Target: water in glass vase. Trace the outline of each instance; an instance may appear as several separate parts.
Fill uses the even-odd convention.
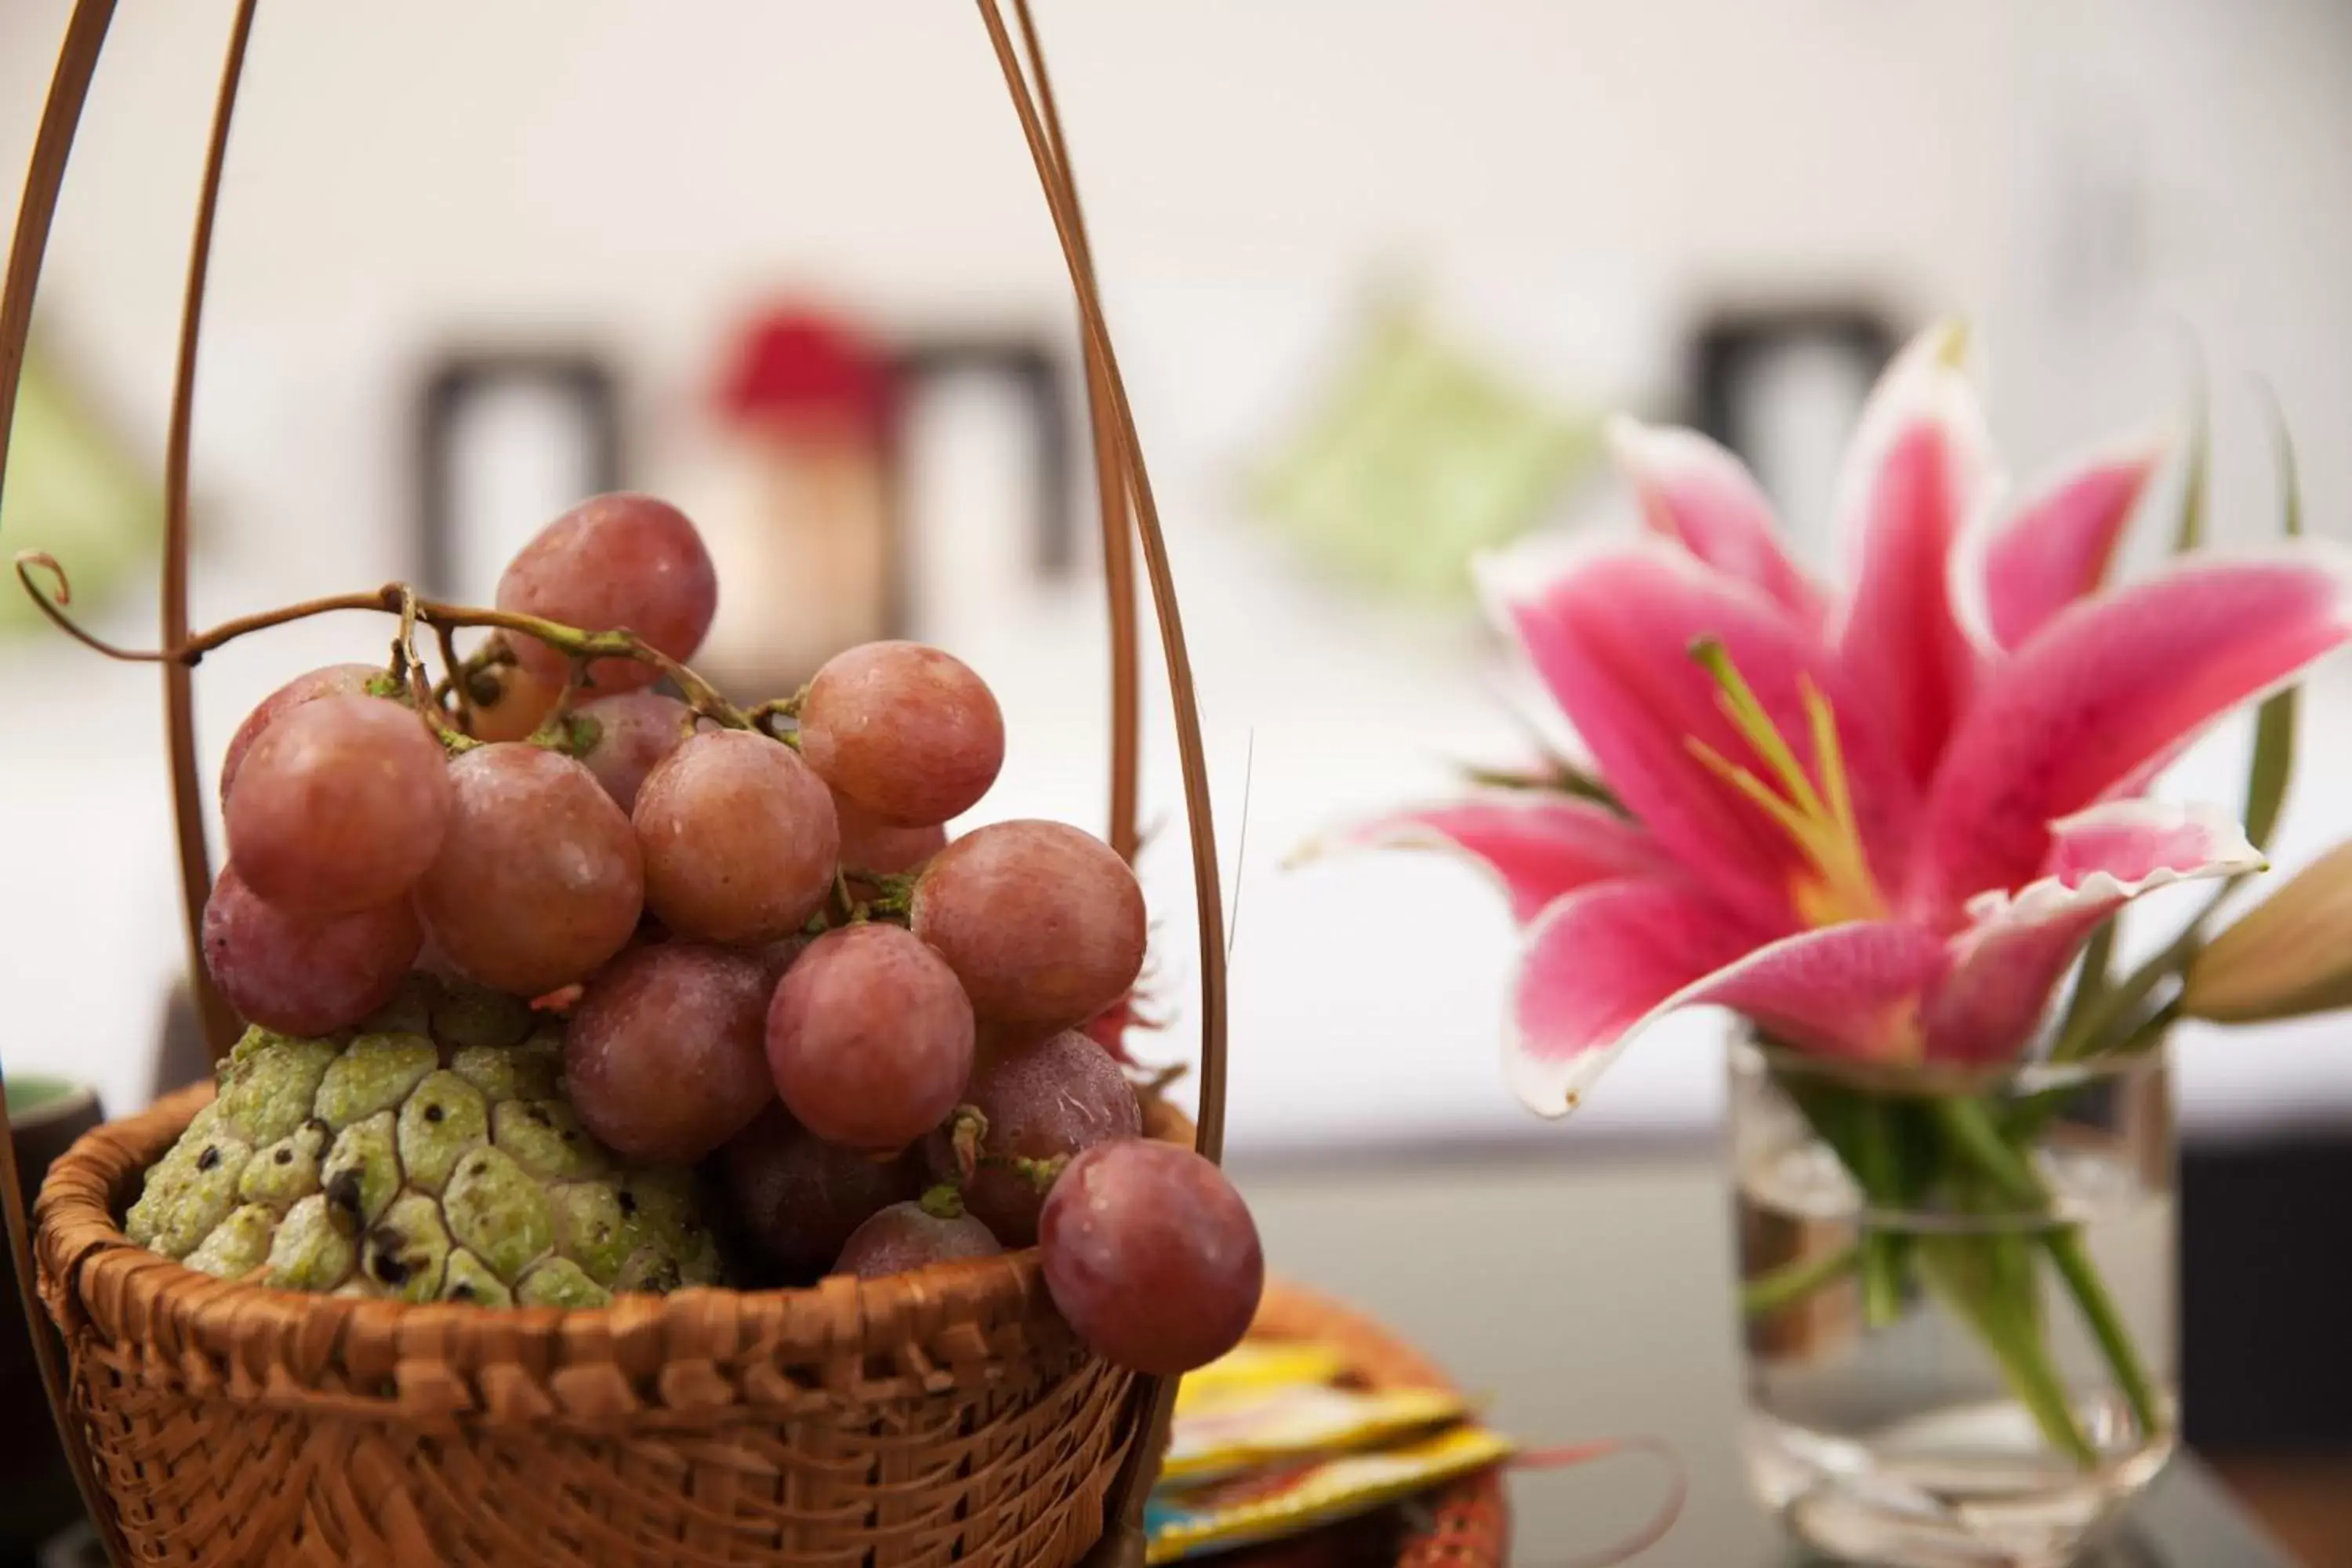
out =
[[[2092,1067],[2021,1066],[1996,1076],[1865,1078],[1744,1044],[1734,1051],[1731,1129],[1748,1405],[1745,1454],[1757,1493],[1804,1542],[1835,1555],[1880,1564],[2037,1567],[2069,1563],[2161,1468],[2175,1445],[2173,1137],[2161,1053]]]

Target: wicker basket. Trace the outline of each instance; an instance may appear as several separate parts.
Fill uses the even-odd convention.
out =
[[[72,1351],[77,1414],[135,1560],[171,1563],[919,1563],[964,1562],[976,1541],[1010,1563],[1068,1562],[1097,1535],[1129,1378],[1086,1355],[1040,1292],[1034,1253],[783,1293],[691,1290],[593,1312],[509,1311],[312,1298],[223,1284],[131,1244],[118,1224],[143,1171],[211,1096],[199,1085],[86,1136],[59,1162],[37,1206],[45,1297]],[[1376,1323],[1328,1298],[1280,1282],[1270,1284],[1252,1336],[1322,1341],[1342,1351],[1349,1378],[1372,1387],[1449,1387],[1442,1372]],[[1424,1501],[1396,1560],[1400,1568],[1499,1568],[1508,1545],[1500,1476],[1490,1472],[1451,1483]],[[1190,1125],[1164,1110],[1151,1131],[1181,1139]]]
[[[118,1223],[142,1176],[212,1094],[201,1085],[85,1136],[56,1166],[37,1207],[44,1299],[69,1349],[75,1412],[133,1559],[167,1563],[554,1563],[605,1565],[1049,1563],[1074,1562],[1099,1533],[1131,1379],[1084,1352],[1043,1293],[1034,1251],[868,1282],[837,1278],[811,1289],[758,1292],[699,1289],[572,1312],[323,1299],[220,1282],[131,1244]]]
[[[1043,1294],[1034,1252],[868,1284],[836,1280],[800,1292],[695,1290],[572,1313],[343,1301],[215,1280],[130,1246],[118,1221],[142,1168],[165,1149],[210,1090],[192,1089],[87,1137],[52,1173],[37,1214],[40,1289],[63,1345],[37,1334],[47,1394],[89,1512],[115,1562],[167,1564],[702,1564],[1039,1565],[1140,1563],[1140,1511],[1164,1439],[1173,1384],[1120,1373],[1085,1352]],[[1024,0],[1012,0],[1020,43],[993,0],[977,3],[1046,195],[1077,300],[1093,423],[1111,629],[1110,843],[1131,858],[1137,840],[1138,556],[1147,575],[1171,689],[1199,914],[1202,1053],[1198,1147],[1213,1159],[1222,1149],[1224,1062],[1223,929],[1197,707],[1154,500],[1104,319],[1053,98]],[[196,216],[164,474],[163,666],[184,893],[193,933],[210,882],[194,762],[187,600],[187,500],[193,388],[213,215],[255,4],[241,0],[230,33]],[[36,141],[0,303],[0,479],[39,268],[72,140],[114,7],[111,0],[76,0]],[[0,1195],[22,1289],[33,1289],[33,1237],[0,1109]],[[191,974],[216,1058],[236,1028],[196,963]]]

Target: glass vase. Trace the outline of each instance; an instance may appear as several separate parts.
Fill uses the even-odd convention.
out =
[[[2093,1062],[2004,1064],[1997,1068],[1860,1068],[1742,1040],[1731,1050],[1729,1123],[1747,1391],[1744,1458],[1756,1493],[1800,1540],[1832,1556],[1895,1565],[1997,1564],[2025,1568],[2072,1562],[2160,1471],[2176,1444],[2175,1139],[2163,1047]]]

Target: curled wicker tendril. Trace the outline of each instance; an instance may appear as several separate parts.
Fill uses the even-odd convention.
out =
[[[62,564],[46,552],[29,550],[18,552],[15,557],[16,574],[38,608],[58,626],[78,641],[109,658],[124,662],[166,663],[166,658],[161,652],[124,649],[85,630],[63,611],[72,601],[70,583]],[[46,593],[34,576],[37,571],[47,574],[55,594]]]

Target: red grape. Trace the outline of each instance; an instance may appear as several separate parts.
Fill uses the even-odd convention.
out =
[[[908,827],[942,824],[977,803],[994,781],[1004,759],[1004,732],[1001,711],[990,689],[971,668],[943,651],[913,642],[881,641],[853,647],[829,659],[814,677],[798,711],[803,756],[827,782],[884,822]]]
[[[948,841],[943,825],[904,827],[885,823],[846,796],[835,790],[833,799],[840,835],[839,861],[844,868],[898,876],[916,869],[941,849]]]
[[[265,730],[243,760],[225,810],[230,855],[252,892],[293,911],[315,915],[358,912],[404,897],[440,850],[451,812],[452,794],[443,748],[415,712],[396,702],[367,696],[320,696],[285,713]]]
[[[765,736],[734,729],[694,736],[653,768],[638,792],[632,816],[644,856],[648,907],[674,933],[692,939],[728,943],[765,943],[797,932],[827,900],[837,864],[838,831],[824,785],[789,747]]]
[[[796,935],[749,949],[759,960],[770,992],[809,946],[812,939],[805,935]]]
[[[327,1035],[357,1023],[394,997],[418,955],[423,934],[406,899],[355,913],[314,918],[294,914],[266,902],[252,892],[231,863],[220,871],[204,911],[202,943],[207,970],[230,1005],[247,1021],[281,1033],[307,1037]]]
[[[452,966],[478,983],[528,998],[584,978],[622,949],[637,927],[644,886],[640,855],[628,822],[583,766],[558,753],[523,742],[482,745],[457,757],[446,769],[456,799],[443,848],[418,886],[415,900],[434,945]]]
[[[326,695],[363,695],[370,681],[383,670],[366,664],[336,664],[310,671],[284,684],[253,709],[230,739],[224,759],[219,782],[219,795],[225,801],[247,752],[274,721],[294,708]]]
[[[1040,1163],[1075,1155],[1098,1143],[1139,1135],[1142,1121],[1136,1093],[1116,1062],[1097,1043],[1076,1032],[1062,1033],[1039,1043],[1003,1052],[979,1064],[962,1097],[987,1119],[981,1152],[992,1161],[1020,1159]],[[963,1202],[1006,1244],[1022,1247],[1034,1243],[1044,1194],[1030,1177],[995,1163],[982,1163],[963,1184]],[[958,1171],[958,1160],[944,1129],[926,1141],[925,1151],[934,1175],[945,1180]]]
[[[1142,894],[1131,870],[1106,844],[1077,829],[1053,821],[1018,820],[982,826],[949,845],[923,867],[912,899],[911,921],[915,933],[940,952],[968,992],[976,1014],[997,1023],[1057,1029],[1086,1023],[1128,993],[1141,970],[1147,925]]]
[[[594,722],[597,733],[579,758],[625,813],[632,811],[644,780],[656,764],[677,749],[689,734],[695,715],[684,703],[660,693],[641,690],[596,699],[579,707],[575,717]]]
[[[945,963],[908,932],[897,926],[866,923],[834,930],[814,940],[779,982],[766,1018],[767,1054],[775,1086],[787,1110],[822,1138],[859,1150],[885,1152],[900,1150],[939,1125],[956,1106],[972,1070],[974,1027],[971,1008]]]
[[[845,1243],[831,1272],[872,1279],[905,1273],[939,1262],[997,1256],[1004,1249],[984,1224],[965,1212],[946,1215],[931,1213],[921,1202],[908,1201],[883,1209],[863,1223]]]
[[[758,954],[676,942],[626,951],[590,980],[570,1018],[564,1039],[564,1081],[583,1123],[602,1141],[626,1157],[679,1164],[699,1161],[745,1127],[774,1096],[764,1054],[764,1025],[769,989]]]
[[[709,629],[716,610],[718,587],[711,559],[692,523],[674,507],[646,496],[620,493],[592,498],[562,515],[533,538],[509,564],[498,585],[496,605],[590,632],[627,629],[674,659],[689,659]],[[660,673],[650,665],[623,657],[595,660],[589,679],[599,693],[627,691],[652,684]],[[564,655],[524,633],[509,634],[521,665],[546,683],[562,683],[569,662]]]
[[[923,1184],[919,1163],[907,1156],[881,1161],[825,1142],[793,1121],[782,1106],[772,1101],[751,1124],[726,1145],[723,1155],[733,1208],[750,1238],[770,1258],[795,1276],[810,1276],[830,1265],[856,1229],[885,1206],[917,1195]]]
[[[1207,1363],[1240,1343],[1255,1312],[1265,1279],[1260,1238],[1244,1201],[1215,1165],[1190,1149],[1136,1138],[1101,1144],[1079,1155],[1065,1172],[1045,1203],[1039,1228],[1045,1281],[1058,1309],[1092,1349],[1108,1360],[1148,1375],[1176,1375]]]
[[[546,679],[518,664],[493,664],[476,671],[469,683],[469,695],[475,698],[471,733],[477,739],[490,742],[523,740],[532,734],[546,719],[561,695],[562,679]]]

